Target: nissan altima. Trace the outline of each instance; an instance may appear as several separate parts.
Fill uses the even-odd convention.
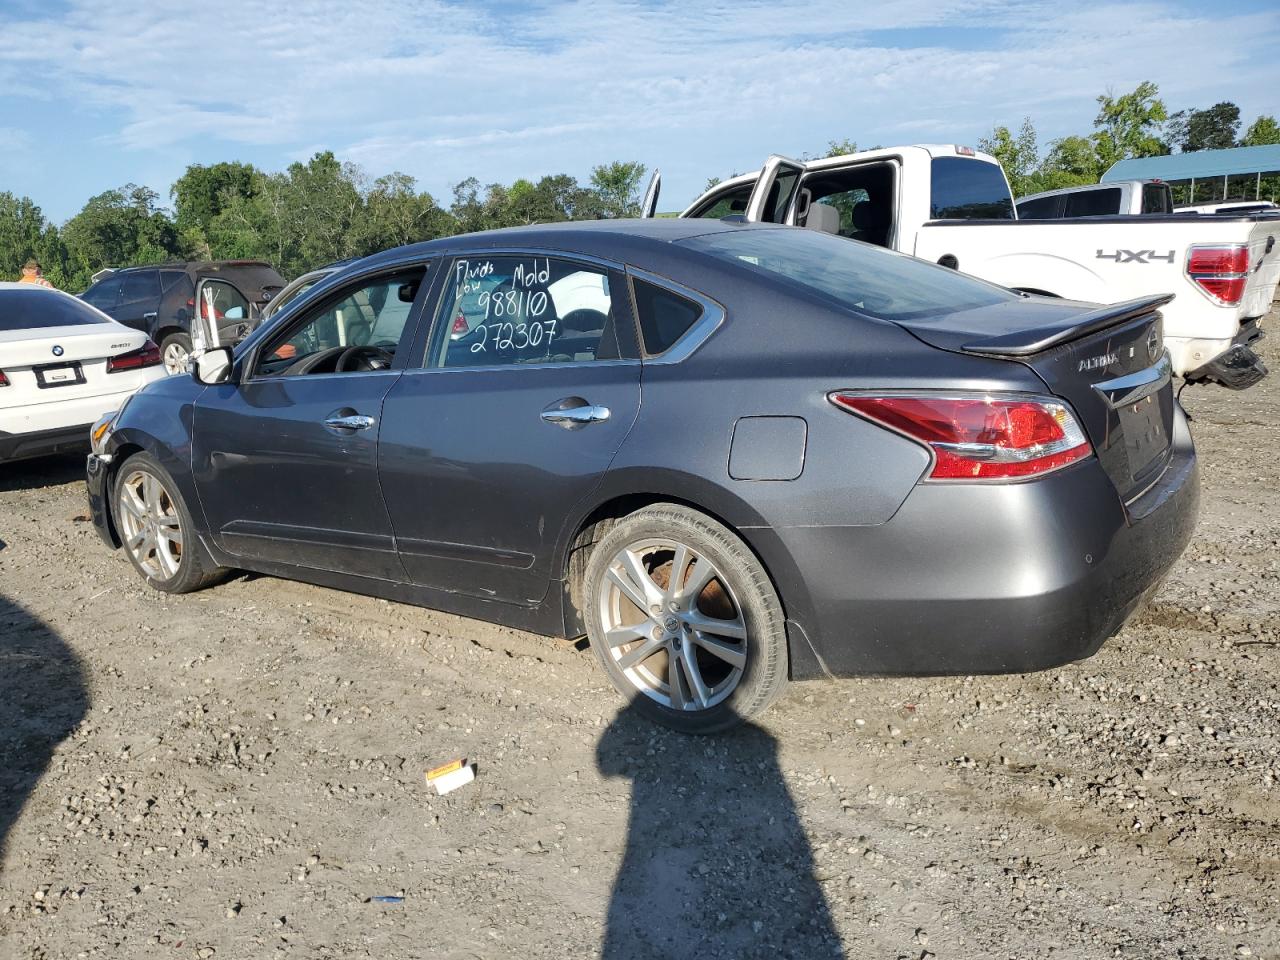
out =
[[[155,589],[176,593],[199,589],[238,568],[399,600],[554,636],[586,636],[611,684],[654,719],[690,733],[714,732],[761,713],[792,680],[830,676],[1032,671],[1090,656],[1136,610],[1187,545],[1198,513],[1198,472],[1187,420],[1173,395],[1157,297],[1105,307],[1021,295],[932,264],[817,231],[728,221],[646,220],[551,225],[454,237],[380,253],[329,275],[235,347],[206,351],[188,377],[152,383],[97,426],[88,466],[89,499],[97,529]]]

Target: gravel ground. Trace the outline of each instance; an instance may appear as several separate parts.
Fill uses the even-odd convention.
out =
[[[1184,392],[1201,454],[1204,488],[1200,531],[1149,610],[1086,662],[1034,675],[822,682],[797,685],[761,726],[716,740],[684,739],[627,716],[586,649],[455,617],[264,577],[246,577],[178,599],[144,589],[123,556],[105,551],[86,521],[78,457],[6,467],[0,484],[0,957],[113,957],[847,957],[851,958],[1280,957],[1280,588],[1280,502],[1275,455],[1280,446],[1280,374],[1241,395],[1203,387]],[[477,781],[443,798],[428,792],[422,771],[457,756],[478,763]],[[1270,340],[1267,359],[1280,370],[1280,349]]]

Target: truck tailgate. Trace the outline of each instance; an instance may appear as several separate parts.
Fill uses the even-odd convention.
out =
[[[1254,224],[1249,237],[1249,276],[1241,303],[1241,316],[1245,318],[1263,317],[1269,312],[1280,278],[1280,217],[1269,217]]]

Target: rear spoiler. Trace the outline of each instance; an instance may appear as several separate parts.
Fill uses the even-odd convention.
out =
[[[1067,318],[1064,324],[1037,327],[1005,334],[964,345],[961,349],[966,353],[1020,357],[1033,355],[1062,344],[1151,313],[1174,299],[1174,293],[1139,298],[1103,307]]]

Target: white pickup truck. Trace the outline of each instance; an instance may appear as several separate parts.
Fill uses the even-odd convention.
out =
[[[1037,220],[1126,214],[1131,215],[1166,214],[1174,212],[1172,192],[1168,184],[1160,181],[1127,180],[1065,188],[1028,195],[1016,201],[1017,219],[1022,220]]]
[[[1280,217],[1266,214],[1205,217],[1154,214],[1050,220],[1018,220],[1005,174],[994,158],[963,146],[918,145],[887,148],[807,162],[772,156],[761,171],[719,183],[682,212],[681,217],[741,217],[746,220],[785,223],[828,231],[933,261],[1026,293],[1107,304],[1171,292],[1177,296],[1164,310],[1164,336],[1176,373],[1191,381],[1214,381],[1239,390],[1259,381],[1267,370],[1249,345],[1262,336],[1258,323],[1270,308],[1280,275]]]

